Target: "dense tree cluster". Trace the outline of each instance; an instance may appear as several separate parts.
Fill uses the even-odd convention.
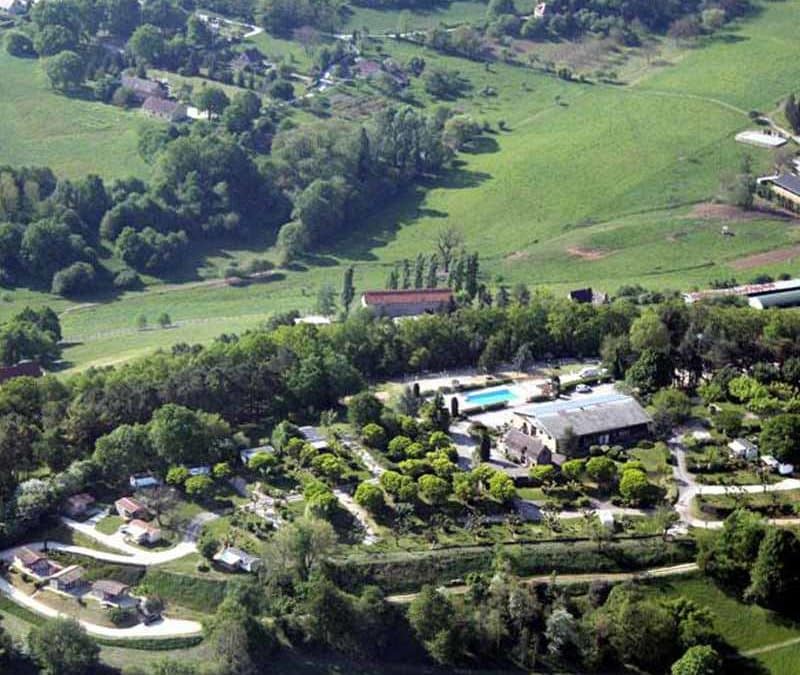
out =
[[[794,532],[788,529],[768,525],[756,515],[742,510],[736,510],[728,517],[721,532],[712,538],[701,541],[698,562],[702,570],[724,588],[751,602],[780,611],[790,611],[795,608],[800,592],[800,542]]]
[[[638,44],[638,36],[631,28],[637,24],[647,30],[664,33],[668,30],[677,38],[697,36],[702,29],[715,30],[723,22],[742,15],[750,11],[752,7],[750,0],[723,0],[711,3],[698,0],[675,0],[655,3],[648,0],[558,0],[548,4],[545,15],[539,18],[530,17],[521,28],[523,36],[537,38],[574,38],[588,32],[607,34],[614,33],[630,44]]]

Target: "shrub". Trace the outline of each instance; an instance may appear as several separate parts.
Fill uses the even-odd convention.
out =
[[[83,262],[77,262],[61,270],[54,275],[51,288],[52,293],[64,296],[71,296],[83,294],[93,289],[95,283],[96,277],[94,268],[90,264]]]
[[[139,276],[135,271],[128,269],[123,269],[114,276],[113,283],[114,287],[120,290],[127,290],[136,288],[141,285],[141,280]]]
[[[385,504],[383,492],[378,486],[363,481],[357,488],[354,495],[354,500],[358,504],[372,513],[378,513],[383,509]]]

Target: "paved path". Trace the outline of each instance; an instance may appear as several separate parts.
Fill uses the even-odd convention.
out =
[[[378,542],[378,537],[372,525],[370,517],[364,509],[356,503],[348,493],[340,489],[333,489],[335,495],[344,508],[360,523],[364,530],[365,535],[362,541],[365,545],[372,545]]]
[[[81,620],[78,621],[86,630],[90,634],[102,637],[117,639],[163,638],[198,635],[202,634],[202,626],[199,622],[162,617],[162,619],[149,625],[141,624],[126,628],[119,628],[102,626]],[[50,618],[65,617],[69,616],[51,607],[11,585],[8,581],[0,577],[0,591],[16,603],[23,606],[37,614]]]
[[[669,441],[668,445],[676,461],[673,465],[673,475],[678,487],[678,499],[675,505],[675,509],[679,516],[681,522],[688,526],[709,529],[720,529],[725,521],[713,520],[706,520],[695,517],[692,513],[692,503],[696,497],[702,495],[753,494],[800,489],[800,480],[792,478],[787,478],[773,484],[744,485],[738,486],[712,485],[698,484],[694,476],[688,471],[686,460],[686,450],[680,439],[680,435],[675,435]],[[800,518],[786,518],[784,519],[772,519],[768,522],[779,525],[800,524]]]
[[[565,585],[595,581],[624,581],[630,579],[656,578],[682,575],[695,572],[698,568],[697,563],[687,563],[665,567],[654,568],[632,572],[607,572],[554,575],[539,575],[519,578],[524,583],[533,584],[554,582],[561,585]],[[407,604],[417,597],[418,593],[414,593],[400,594],[387,596],[387,601],[399,604]],[[441,588],[444,592],[454,594],[462,594],[468,591],[466,584]]]

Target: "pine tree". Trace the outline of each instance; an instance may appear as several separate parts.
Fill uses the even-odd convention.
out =
[[[343,309],[346,314],[349,313],[350,306],[354,298],[355,292],[353,281],[354,269],[351,265],[345,270],[341,295],[341,300]]]
[[[498,289],[495,298],[495,303],[498,308],[504,308],[508,306],[509,302],[509,294],[508,289],[505,285],[501,285]]]
[[[465,289],[472,300],[476,297],[478,290],[478,279],[479,267],[478,252],[469,255],[466,262],[466,268]]]
[[[398,273],[396,268],[393,268],[390,272],[386,284],[386,288],[390,290],[398,290]]]
[[[410,263],[408,259],[404,259],[402,265],[402,289],[411,289],[411,268]]]
[[[790,94],[784,105],[784,109],[785,115],[795,133],[800,133],[800,106],[797,101],[794,94]]]
[[[425,256],[420,252],[416,257],[414,272],[414,288],[419,289],[424,287]]]
[[[437,287],[438,283],[438,259],[436,255],[432,255],[430,259],[426,281],[426,288],[433,288]]]

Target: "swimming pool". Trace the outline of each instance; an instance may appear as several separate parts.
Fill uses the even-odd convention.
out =
[[[496,389],[466,395],[465,399],[467,403],[479,406],[491,405],[503,402],[508,402],[516,399],[516,395],[511,390],[506,388]]]

